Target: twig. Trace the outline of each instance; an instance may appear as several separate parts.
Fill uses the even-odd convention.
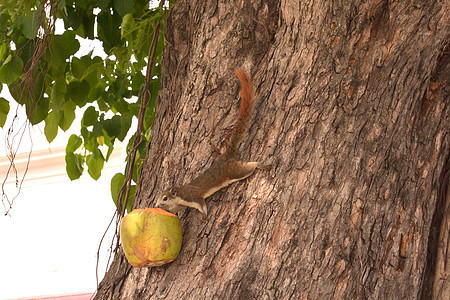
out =
[[[99,286],[98,277],[98,272],[100,249],[107,232],[116,218],[115,227],[114,239],[111,242],[110,248],[111,252],[110,252],[106,268],[107,270],[113,252],[115,257],[118,252],[120,239],[119,232],[120,222],[125,213],[130,190],[133,171],[138,147],[142,141],[142,134],[145,110],[151,97],[149,87],[156,49],[156,45],[158,40],[161,22],[161,19],[157,23],[153,32],[153,37],[151,45],[149,49],[145,84],[141,96],[141,102],[138,117],[138,122],[135,137],[133,143],[133,147],[128,156],[125,173],[125,181],[119,192],[117,199],[117,208],[109,224],[102,237],[97,253],[96,273],[97,285],[97,291]],[[162,0],[159,6],[161,9],[165,1]],[[116,245],[113,250],[114,241],[116,241]],[[122,202],[122,198],[124,198],[123,204]]]

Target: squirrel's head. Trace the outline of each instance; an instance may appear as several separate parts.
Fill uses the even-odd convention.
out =
[[[182,200],[179,196],[176,188],[172,188],[166,190],[162,192],[158,199],[156,203],[156,207],[159,207],[169,211],[173,213],[175,213],[179,211],[184,208],[180,205],[180,200]]]
[[[181,198],[177,187],[173,187],[162,192],[158,199],[156,203],[156,207],[159,207],[168,211],[175,213],[187,207],[191,207],[196,209],[200,211],[203,215],[206,220],[207,214],[207,209],[205,204],[204,206],[204,201],[201,203],[194,201],[189,201],[185,199]]]

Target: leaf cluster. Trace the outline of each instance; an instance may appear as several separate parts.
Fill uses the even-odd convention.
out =
[[[6,84],[15,100],[25,108],[30,124],[45,123],[44,132],[48,142],[52,142],[59,132],[68,130],[74,121],[77,109],[86,107],[81,122],[81,132],[69,138],[66,149],[66,171],[71,180],[79,178],[86,167],[90,176],[96,180],[100,177],[104,164],[110,157],[116,141],[123,141],[129,132],[132,121],[138,114],[145,81],[149,79],[150,98],[145,112],[142,134],[144,140],[138,150],[136,160],[138,164],[134,169],[133,180],[137,183],[139,174],[139,165],[146,156],[146,146],[156,110],[160,73],[160,64],[164,41],[164,29],[159,34],[151,77],[146,79],[144,75],[148,59],[147,55],[156,23],[161,20],[165,21],[169,7],[161,8],[150,8],[147,0],[84,0],[23,1],[0,1],[0,83]],[[100,41],[105,54],[102,58],[92,50],[84,55],[80,55],[80,38]],[[0,97],[0,126],[4,127],[9,108],[9,101]],[[54,33],[54,25],[57,18],[63,20],[64,32],[58,35]],[[117,175],[113,180],[116,184],[121,177]]]

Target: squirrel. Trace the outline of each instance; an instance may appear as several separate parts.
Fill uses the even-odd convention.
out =
[[[173,187],[162,192],[157,201],[156,206],[170,211],[175,213],[186,207],[191,207],[200,211],[203,215],[203,220],[207,220],[207,207],[205,203],[205,199],[219,190],[235,182],[249,177],[255,170],[259,166],[259,162],[243,162],[238,160],[238,148],[246,134],[249,124],[254,106],[254,89],[250,78],[243,70],[235,68],[235,72],[240,82],[241,88],[240,94],[241,100],[241,105],[239,110],[238,117],[232,129],[231,136],[226,144],[226,149],[211,166],[189,183],[178,187]]]

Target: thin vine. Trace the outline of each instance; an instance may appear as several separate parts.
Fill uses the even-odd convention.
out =
[[[119,236],[120,223],[125,213],[125,211],[129,197],[133,172],[135,165],[136,156],[139,145],[143,142],[142,136],[145,111],[149,103],[149,99],[151,98],[151,93],[149,86],[152,75],[152,69],[154,62],[157,44],[160,31],[161,22],[165,19],[168,12],[168,10],[166,10],[157,23],[152,34],[152,40],[150,48],[149,47],[145,84],[141,94],[141,103],[138,115],[138,123],[131,151],[127,156],[127,161],[125,173],[125,180],[119,192],[117,199],[117,207],[115,212],[101,239],[97,253],[96,273],[97,285],[97,289],[99,282],[98,271],[100,256],[100,251],[103,241],[113,222],[115,219],[114,235],[109,248],[109,257],[108,257],[106,269],[109,267],[112,255],[116,256],[120,247],[120,234]],[[158,6],[162,9],[165,1],[162,0]],[[114,248],[114,243],[116,244]]]

